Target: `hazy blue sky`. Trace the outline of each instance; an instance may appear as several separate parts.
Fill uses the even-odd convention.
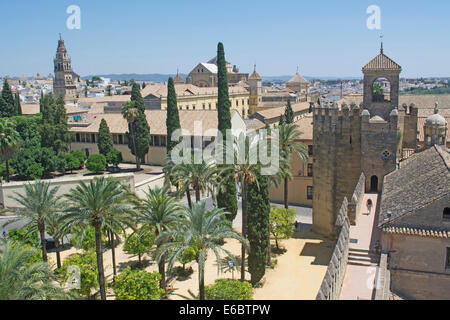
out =
[[[227,60],[239,66],[241,71],[251,72],[255,62],[260,75],[293,75],[298,65],[303,76],[360,76],[362,66],[378,53],[380,44],[379,34],[383,32],[385,52],[403,67],[402,76],[410,77],[423,76],[450,76],[449,54],[450,50],[450,0],[419,1],[415,0],[296,0],[292,1],[214,0],[170,0],[129,0],[125,1],[87,0],[41,0],[37,1],[0,1],[0,26],[2,31],[0,54],[0,75],[31,75],[36,73],[47,74],[52,71],[52,59],[55,53],[59,31],[63,34],[75,71],[82,75],[108,73],[175,73],[178,66],[181,73],[188,73],[197,63],[206,61],[216,54],[217,41],[224,43]],[[373,4],[381,6],[381,31],[366,29],[367,7]],[[67,30],[67,7],[73,4],[81,7],[81,30]]]

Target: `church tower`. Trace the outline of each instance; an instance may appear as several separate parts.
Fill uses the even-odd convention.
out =
[[[363,107],[361,125],[361,167],[366,179],[366,191],[380,192],[382,188],[383,177],[396,169],[399,145],[401,145],[402,129],[399,124],[399,76],[402,70],[400,66],[384,54],[383,47],[382,43],[380,53],[361,69],[364,75]]]
[[[66,103],[75,104],[77,100],[76,93],[76,87],[74,83],[74,74],[71,63],[71,60],[68,54],[63,40],[60,35],[55,59],[54,60],[54,72],[55,76],[53,80],[53,92],[56,97],[63,95]]]
[[[248,83],[250,92],[249,99],[249,114],[251,114],[255,113],[259,104],[261,103],[262,99],[262,79],[258,73],[256,71],[256,64],[254,67],[254,71],[250,77],[249,76]]]

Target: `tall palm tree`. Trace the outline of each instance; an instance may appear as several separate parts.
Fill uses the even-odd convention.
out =
[[[232,179],[236,182],[239,182],[241,186],[242,204],[242,235],[245,239],[247,235],[248,205],[247,192],[249,184],[258,183],[256,178],[259,171],[260,166],[257,162],[253,163],[252,158],[252,153],[256,156],[258,148],[257,141],[243,134],[240,135],[240,136],[234,139],[234,149],[235,165],[226,165],[219,175],[224,178],[223,182],[225,183],[226,179]],[[241,245],[241,281],[245,281],[245,245]]]
[[[162,188],[156,187],[153,190],[149,188],[145,194],[146,196],[139,208],[139,214],[137,218],[137,222],[145,226],[154,228],[155,234],[155,238],[164,232],[171,230],[177,218],[182,212],[181,207],[175,198],[169,196],[167,187]],[[162,277],[160,281],[160,287],[166,290],[165,261],[165,256],[162,256],[158,263],[159,272]]]
[[[140,162],[139,158],[137,154],[136,145],[136,120],[138,116],[139,110],[135,107],[135,103],[132,101],[128,101],[122,108],[122,114],[123,116],[127,121],[129,125],[132,142],[133,149],[136,159],[136,168],[139,172],[140,168]]]
[[[2,118],[0,121],[0,153],[2,157],[5,161],[6,167],[6,179],[9,183],[9,160],[12,156],[15,150],[15,149],[19,147],[20,139],[19,133],[15,130],[15,125],[10,119],[6,118]]]
[[[215,254],[219,271],[222,267],[222,260],[219,253],[224,253],[236,263],[234,256],[227,250],[223,248],[223,240],[229,238],[233,238],[239,241],[248,248],[248,243],[241,235],[232,229],[226,217],[227,212],[222,209],[214,209],[210,211],[206,211],[206,202],[193,203],[193,208],[184,208],[182,216],[177,218],[177,227],[163,233],[156,239],[157,243],[164,243],[156,250],[156,258],[161,259],[168,254],[168,268],[171,269],[175,263],[185,251],[186,249],[191,247],[195,250],[199,273],[199,298],[204,301],[205,295],[204,271],[209,249]],[[172,241],[167,241],[171,239],[176,239]]]
[[[2,243],[0,253],[0,300],[37,300],[64,299],[73,298],[73,296],[58,285],[52,272],[48,264],[44,262],[40,262],[29,265],[29,259],[36,254],[36,249],[31,247],[26,247],[22,244],[9,241],[0,240]]]
[[[302,133],[298,130],[298,126],[294,124],[284,124],[276,127],[279,131],[279,142],[280,158],[284,158],[284,162],[280,166],[280,173],[284,180],[284,205],[287,210],[288,208],[288,181],[292,178],[290,162],[292,154],[298,156],[305,164],[309,159],[307,146],[299,141]]]
[[[29,225],[31,227],[28,231],[33,232],[38,231],[40,235],[40,239],[42,248],[42,255],[44,263],[48,260],[47,255],[45,234],[46,232],[46,225],[50,216],[62,209],[61,208],[61,197],[56,195],[59,187],[50,188],[50,183],[38,180],[33,183],[25,184],[24,187],[25,194],[23,195],[16,192],[16,197],[12,196],[11,198],[18,202],[22,207],[18,208],[12,208],[6,209],[10,212],[17,214],[17,218],[11,220],[4,224],[4,226],[18,221],[26,221],[25,226]]]
[[[102,177],[97,177],[88,183],[80,182],[78,186],[70,191],[66,196],[69,201],[67,205],[66,214],[64,217],[63,229],[69,229],[90,224],[95,229],[96,249],[99,286],[102,300],[106,300],[106,294],[104,272],[103,261],[102,238],[102,229],[106,226],[121,225],[124,220],[128,221],[129,216],[133,214],[133,207],[131,203],[130,195],[127,190],[118,180],[111,177],[106,178]]]

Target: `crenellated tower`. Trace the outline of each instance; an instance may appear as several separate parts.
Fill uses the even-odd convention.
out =
[[[313,183],[314,187],[313,208],[313,231],[332,237],[335,237],[335,221],[344,197],[350,199],[361,172],[360,158],[361,150],[361,139],[360,130],[361,124],[360,107],[355,104],[349,106],[345,103],[340,107],[336,104],[331,105],[327,103],[323,106],[314,105],[314,123],[313,130],[314,160],[313,164],[314,170]]]
[[[358,106],[354,103],[349,106],[345,103],[341,106],[325,104],[324,106],[314,105],[313,139],[314,149],[314,170],[313,183],[314,187],[313,206],[313,231],[317,232],[329,237],[334,238],[336,234],[335,223],[337,215],[345,197],[351,199],[362,172],[366,182],[365,188],[366,192],[380,192],[384,176],[396,169],[398,152],[401,148],[403,127],[399,123],[399,119],[409,118],[411,122],[408,126],[408,145],[415,144],[409,131],[414,129],[412,123],[413,119],[417,117],[417,110],[412,106],[409,113],[403,110],[399,113],[398,104],[400,66],[384,54],[382,46],[380,53],[361,69],[364,75],[364,93],[363,102]]]

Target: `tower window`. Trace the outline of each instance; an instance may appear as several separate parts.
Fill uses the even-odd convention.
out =
[[[444,207],[443,214],[443,219],[447,221],[450,221],[450,207],[446,207],[445,209]]]
[[[308,177],[312,177],[313,175],[313,164],[308,164],[307,168],[308,172]]]
[[[381,156],[383,160],[388,160],[390,158],[391,154],[388,150],[385,150],[382,154],[382,156]]]
[[[308,155],[311,156],[313,155],[313,145],[308,145]]]
[[[449,269],[450,267],[450,247],[446,248],[446,269]]]

